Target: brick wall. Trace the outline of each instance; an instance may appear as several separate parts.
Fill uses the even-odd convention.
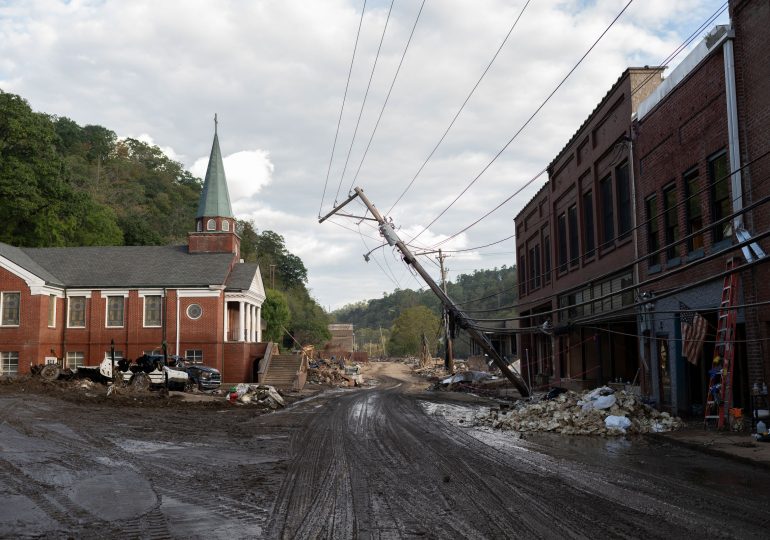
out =
[[[770,31],[770,0],[730,0],[731,19],[735,30],[735,57],[741,155],[742,164],[747,164],[743,172],[745,205],[770,195],[770,156],[764,156],[770,149]],[[770,365],[767,342],[770,337],[770,307],[747,308],[747,353],[749,357],[749,382],[770,380]],[[770,269],[764,264],[744,273],[746,302],[762,302],[770,300]],[[770,230],[770,206],[766,204],[746,215],[746,226],[749,231],[756,234]],[[766,252],[770,252],[770,241],[766,239],[759,241]]]

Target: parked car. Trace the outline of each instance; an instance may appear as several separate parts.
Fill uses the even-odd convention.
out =
[[[188,389],[191,387],[196,387],[200,390],[208,391],[218,389],[221,384],[221,374],[218,369],[200,364],[194,364],[179,356],[172,355],[168,357],[167,365],[174,369],[186,372],[189,378],[188,385]]]

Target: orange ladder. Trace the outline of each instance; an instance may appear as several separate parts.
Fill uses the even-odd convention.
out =
[[[735,351],[734,346],[737,310],[733,308],[736,299],[738,287],[738,273],[733,271],[736,265],[736,259],[732,257],[727,260],[726,269],[729,273],[725,275],[719,311],[714,353],[714,363],[709,373],[710,377],[707,391],[706,404],[704,408],[704,424],[707,428],[710,421],[715,421],[718,429],[724,429],[729,421],[729,411],[732,406],[732,389]]]

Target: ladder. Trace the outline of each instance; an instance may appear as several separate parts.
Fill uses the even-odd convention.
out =
[[[729,273],[725,275],[719,310],[714,353],[714,362],[710,371],[706,402],[704,409],[704,426],[708,428],[709,422],[715,422],[717,429],[724,429],[729,419],[729,411],[732,406],[732,393],[735,350],[734,346],[737,310],[732,308],[735,304],[738,286],[738,273],[733,271],[737,262],[735,257],[729,257],[726,263],[726,269]]]

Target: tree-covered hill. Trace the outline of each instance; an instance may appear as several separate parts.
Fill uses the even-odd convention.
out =
[[[516,312],[512,306],[517,301],[516,274],[515,267],[503,267],[499,269],[477,270],[470,274],[461,274],[453,281],[447,283],[447,294],[472,318],[502,318],[515,316]],[[438,316],[441,312],[441,305],[434,293],[427,288],[421,291],[406,289],[398,289],[391,293],[384,293],[382,298],[363,301],[345,306],[333,312],[332,316],[335,322],[355,324],[360,347],[366,349],[369,342],[380,342],[381,330],[385,331],[382,336],[387,335],[402,312],[416,306],[425,306]],[[455,344],[456,355],[463,356],[468,354],[468,342],[466,336],[462,336]]]

